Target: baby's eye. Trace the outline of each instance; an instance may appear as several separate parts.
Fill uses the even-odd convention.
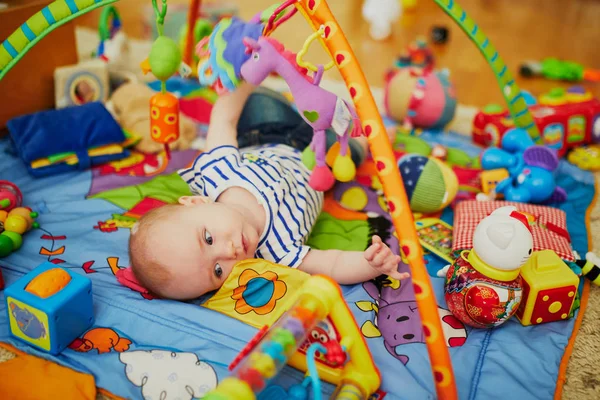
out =
[[[218,264],[216,264],[214,268],[214,273],[217,278],[221,278],[221,277],[223,273],[221,266]]]
[[[206,230],[205,229],[204,236],[205,241],[208,245],[212,245],[213,243],[213,239],[210,233]]]

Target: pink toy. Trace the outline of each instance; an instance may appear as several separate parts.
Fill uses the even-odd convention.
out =
[[[473,236],[473,249],[464,251],[446,273],[445,290],[445,297],[449,310],[463,323],[478,328],[491,328],[502,324],[515,314],[519,307],[522,296],[522,281],[520,275],[521,266],[526,263],[533,251],[533,239],[527,219],[524,214],[519,213],[514,206],[505,206],[497,209],[479,223]]]
[[[14,184],[8,181],[0,180],[0,210],[3,210],[7,212],[11,211],[14,207],[20,207],[22,204],[22,194],[18,187]]]
[[[387,115],[399,121],[404,121],[406,127],[410,129],[414,127],[436,129],[441,129],[449,123],[454,116],[456,105],[456,99],[453,85],[449,80],[449,74],[445,71],[428,72],[410,67],[404,67],[389,72],[386,78],[385,87],[385,97],[384,101]]]
[[[350,181],[355,177],[356,169],[352,162],[348,148],[349,132],[353,137],[362,135],[361,124],[353,108],[344,100],[319,86],[324,70],[324,65],[319,65],[313,77],[309,77],[306,70],[297,65],[294,59],[296,55],[286,50],[280,43],[269,37],[262,36],[255,40],[248,37],[244,38],[244,43],[251,54],[250,58],[241,66],[241,75],[244,80],[254,85],[260,85],[271,73],[276,72],[285,80],[289,87],[301,117],[314,129],[314,135],[310,147],[314,154],[314,161],[305,162],[310,169],[314,166],[309,182],[310,186],[316,190],[325,191],[331,188],[337,179],[341,181]],[[340,146],[340,151],[333,164],[333,174],[326,163],[326,131],[331,128],[337,133]]]

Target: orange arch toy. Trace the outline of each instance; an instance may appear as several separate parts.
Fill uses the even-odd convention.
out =
[[[429,354],[438,398],[448,400],[457,399],[457,395],[453,371],[449,354],[445,341],[431,283],[424,263],[422,251],[414,225],[413,217],[403,183],[396,165],[394,154],[386,133],[384,124],[363,72],[341,28],[337,22],[325,0],[299,0],[295,5],[314,30],[318,30],[321,26],[325,26],[325,36],[321,40],[343,77],[363,126],[363,130],[367,135],[370,148],[377,166],[379,179],[382,183],[390,214],[400,241],[400,245],[410,265],[416,300],[421,318]]]

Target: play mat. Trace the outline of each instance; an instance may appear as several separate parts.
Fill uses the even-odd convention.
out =
[[[57,357],[49,356],[9,337],[4,296],[0,291],[0,340],[21,350],[93,376],[84,385],[94,385],[119,398],[190,399],[211,389],[228,374],[227,366],[254,335],[263,320],[277,313],[279,299],[299,285],[299,277],[281,270],[275,283],[254,296],[243,296],[251,280],[262,275],[251,266],[238,274],[233,296],[206,303],[207,298],[188,303],[154,299],[119,284],[115,276],[118,270],[128,265],[127,242],[133,222],[150,209],[172,202],[189,191],[175,171],[189,164],[198,154],[197,150],[175,151],[169,163],[161,156],[132,153],[130,157],[82,172],[73,172],[37,179],[31,177],[22,162],[11,153],[7,138],[0,140],[0,176],[17,184],[23,192],[26,204],[38,212],[40,228],[27,234],[22,249],[1,260],[5,282],[9,285],[42,262],[49,261],[90,278],[93,283],[95,325]],[[443,281],[435,273],[447,263],[427,252],[424,259],[433,285],[461,399],[497,398],[500,392],[521,399],[551,399],[557,388],[561,363],[568,362],[567,345],[574,336],[574,326],[583,313],[575,310],[575,317],[561,322],[524,327],[514,318],[495,330],[478,330],[465,327],[444,308]],[[435,397],[431,368],[411,283],[377,280],[343,288],[344,298],[353,314],[382,376],[382,386],[375,399],[425,399]],[[313,247],[364,250],[372,234],[378,234],[398,253],[398,245],[373,164],[368,162],[359,170],[355,181],[337,184],[328,194],[325,207],[309,240]],[[595,194],[593,176],[563,161],[558,172],[558,182],[569,194],[567,202],[560,206],[567,216],[567,227],[574,249],[582,255],[588,250],[586,216]],[[204,129],[215,94],[194,84],[173,79],[168,89],[182,96],[182,110]],[[420,132],[418,138],[430,145],[439,143],[449,148],[462,150],[468,159],[481,152],[468,138],[451,133]],[[304,374],[287,366],[259,399],[282,399],[284,389],[302,380]],[[476,190],[478,170],[467,167],[455,167],[460,185],[458,200],[472,199]],[[316,328],[316,337],[336,338],[337,333],[331,324],[325,323]],[[447,222],[453,224],[453,210],[449,206],[440,217]],[[324,383],[322,393],[329,396],[335,387]]]

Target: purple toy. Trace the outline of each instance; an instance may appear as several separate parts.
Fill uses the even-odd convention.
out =
[[[344,100],[319,86],[324,70],[323,65],[318,66],[318,70],[312,78],[307,75],[307,70],[298,66],[295,60],[295,54],[285,50],[282,44],[271,38],[262,36],[255,40],[247,36],[243,40],[251,57],[241,66],[241,75],[244,80],[254,85],[260,85],[271,73],[276,72],[285,80],[289,87],[301,117],[314,129],[314,135],[310,147],[314,154],[305,152],[302,158],[309,169],[313,168],[309,183],[314,190],[325,191],[332,187],[336,179],[343,182],[349,181],[354,178],[356,171],[348,150],[349,133],[354,137],[362,134],[360,121],[352,107]],[[336,132],[340,146],[339,154],[333,163],[333,174],[326,163],[326,131],[330,127]]]

